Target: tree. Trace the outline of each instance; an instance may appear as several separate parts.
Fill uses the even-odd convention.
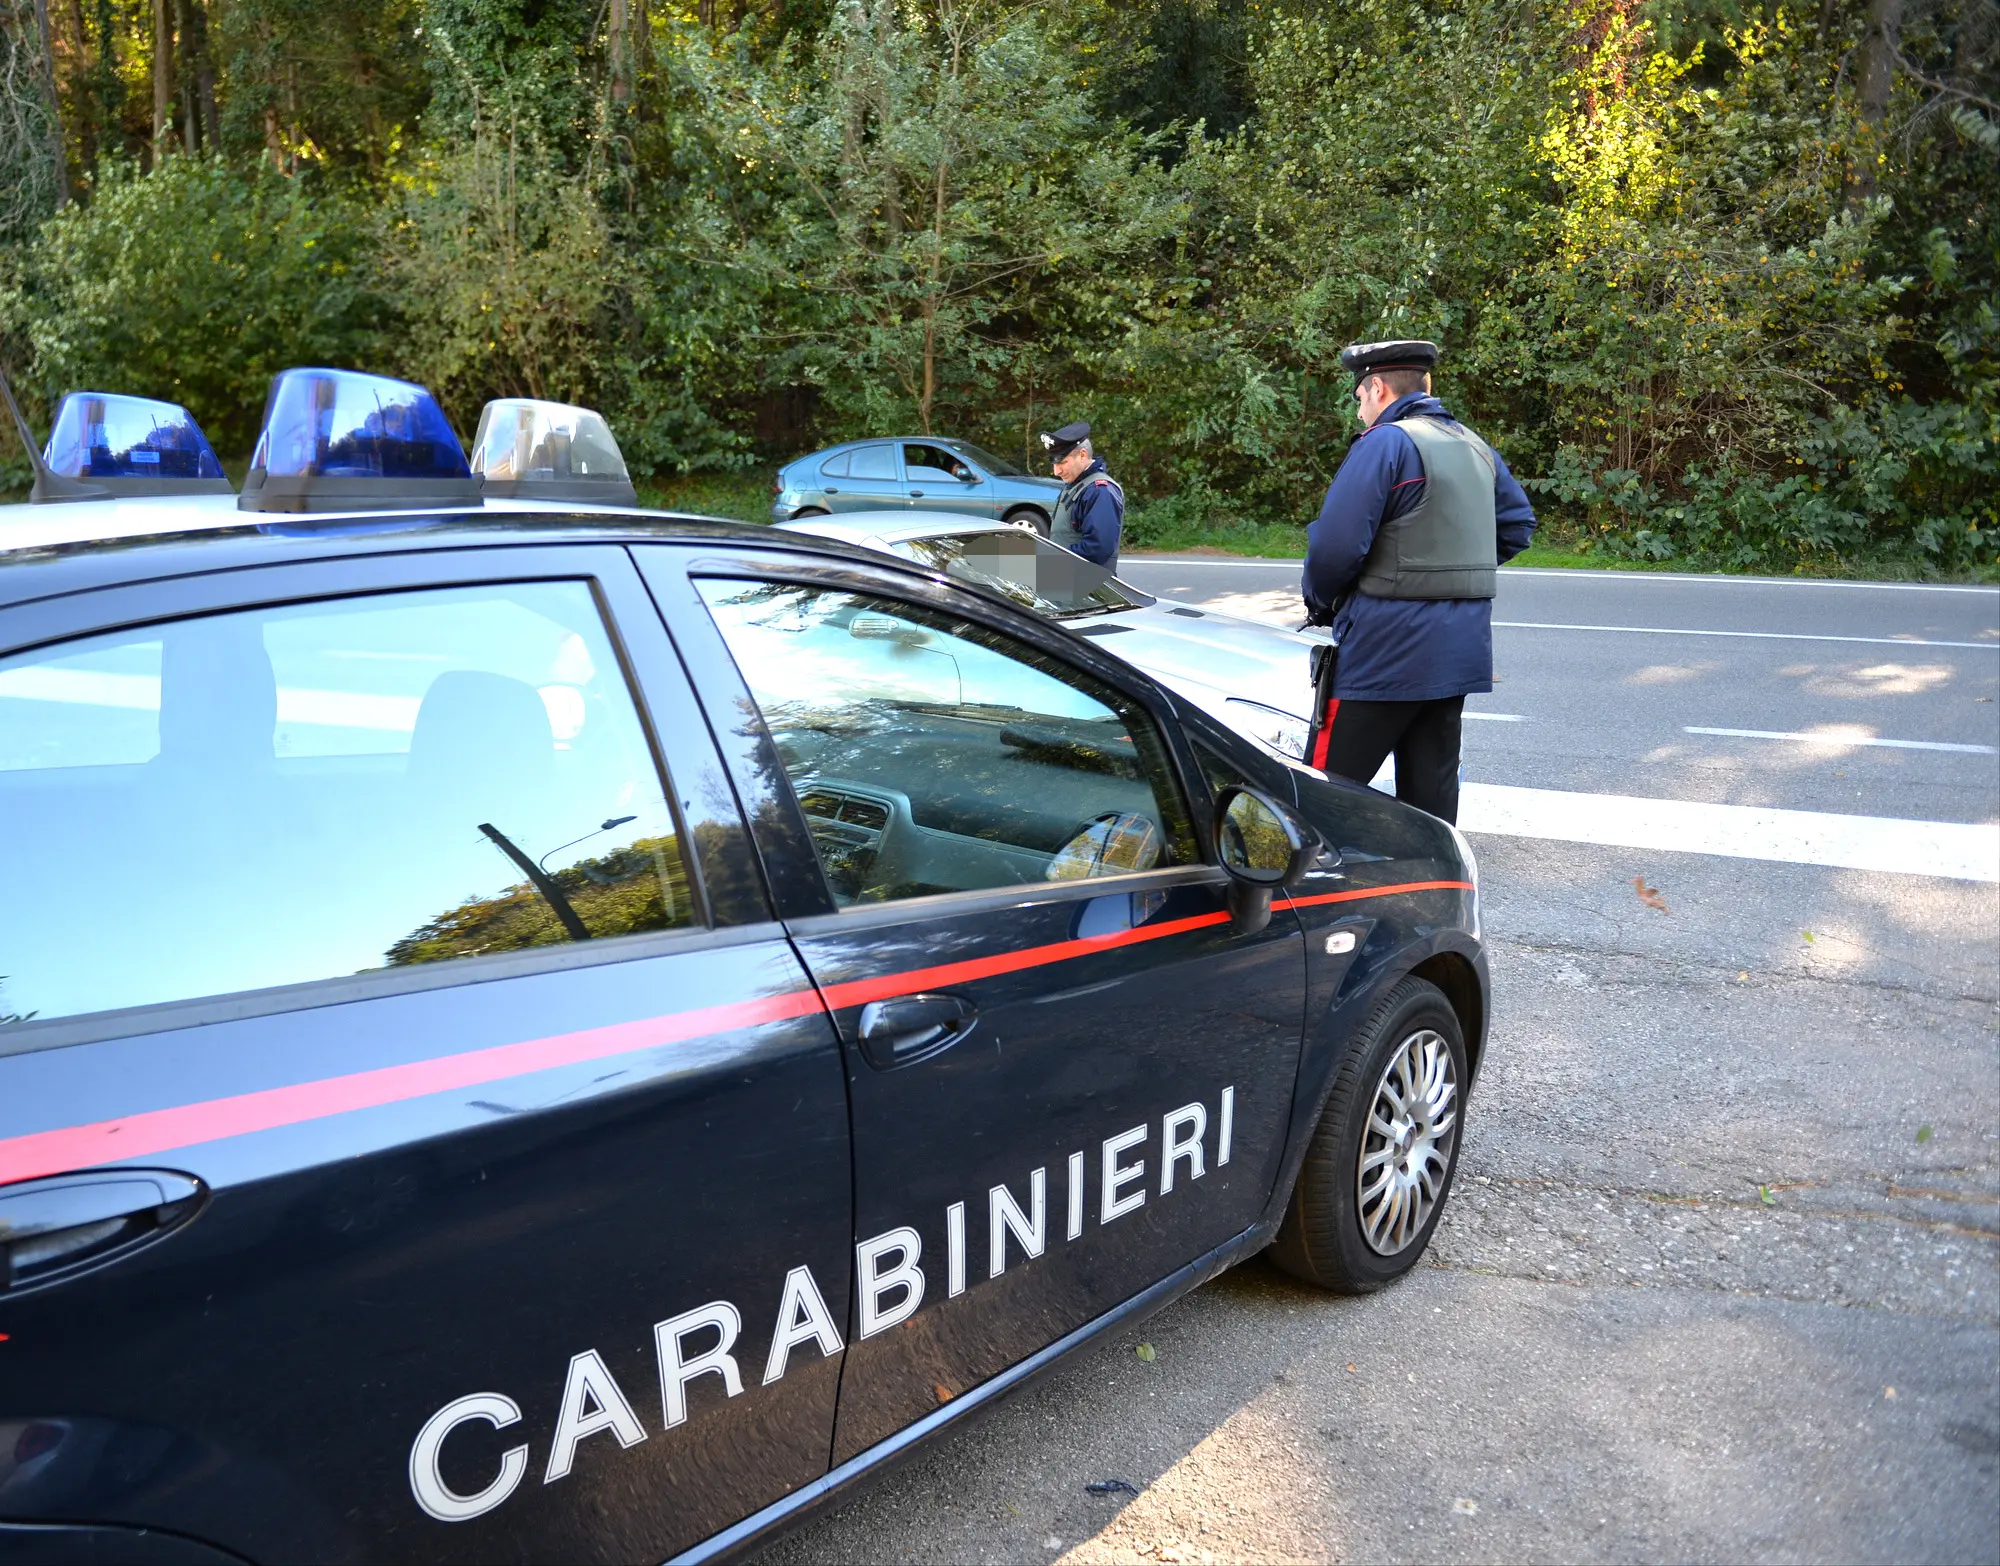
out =
[[[751,272],[786,297],[787,309],[765,332],[765,345],[785,372],[823,388],[836,409],[857,423],[914,422],[922,431],[1009,392],[1034,358],[1034,325],[1054,297],[1172,231],[1180,211],[1132,132],[1098,117],[1031,11],[961,0],[911,7],[889,0],[845,0],[812,57],[787,47],[769,70],[686,43],[683,55],[744,176],[765,168],[778,185],[771,220],[751,228],[741,207],[717,198],[701,214],[715,264]]]

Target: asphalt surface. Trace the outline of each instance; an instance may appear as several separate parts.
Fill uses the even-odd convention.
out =
[[[1396,1287],[1363,1300],[1323,1296],[1256,1260],[1071,1362],[767,1553],[768,1562],[1467,1560],[2000,1560],[2000,887],[1992,882],[1475,834],[1495,981],[1495,1021],[1486,1067],[1469,1105],[1458,1185],[1425,1264]],[[1501,628],[1499,691],[1477,704],[1522,719],[1467,724],[1467,778],[1502,784],[1971,823],[2000,817],[2000,760],[1989,754],[1689,735],[1688,726],[1847,734],[1974,746],[2000,744],[2000,594],[1504,572],[1497,621],[1767,633],[1732,637]],[[1295,617],[1284,568],[1136,560],[1123,574],[1176,600]],[[1109,1478],[1140,1493],[1091,1494],[1084,1486]]]

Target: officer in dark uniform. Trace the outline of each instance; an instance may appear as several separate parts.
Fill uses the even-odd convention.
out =
[[[1125,504],[1123,491],[1094,452],[1090,440],[1091,424],[1079,420],[1039,437],[1051,458],[1055,476],[1065,482],[1051,522],[1050,539],[1088,561],[1116,572]]]
[[[1393,752],[1398,798],[1455,823],[1458,808],[1461,716],[1465,695],[1492,689],[1491,601],[1496,591],[1496,567],[1526,547],[1537,522],[1528,499],[1496,451],[1453,419],[1430,391],[1430,371],[1439,357],[1435,343],[1408,340],[1351,345],[1341,352],[1342,366],[1354,374],[1362,433],[1349,450],[1309,531],[1302,590],[1311,623],[1331,626],[1339,647],[1309,759],[1326,770],[1366,783]]]

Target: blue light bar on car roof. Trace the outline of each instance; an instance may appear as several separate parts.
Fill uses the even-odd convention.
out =
[[[239,505],[242,510],[268,512],[407,510],[480,504],[480,491],[460,444],[434,397],[423,387],[380,376],[331,369],[305,368],[282,371],[273,379],[263,423]]]
[[[102,496],[232,493],[232,489],[203,431],[186,409],[173,403],[132,396],[80,390],[64,396],[42,457],[48,473],[58,479],[77,481]]]
[[[500,399],[485,404],[474,439],[471,463],[488,496],[580,501],[617,505],[636,505],[637,495],[620,451],[605,419],[592,409],[536,399]]]

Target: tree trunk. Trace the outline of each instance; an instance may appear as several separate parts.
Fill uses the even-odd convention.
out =
[[[1879,130],[1885,118],[1893,86],[1903,8],[1902,0],[1869,0],[1866,29],[1862,43],[1859,67],[1859,104],[1861,117],[1873,133]],[[1876,190],[1877,138],[1872,135],[1867,139],[1851,185],[1857,201],[1866,201]]]
[[[153,101],[152,146],[153,167],[157,168],[168,146],[172,133],[173,71],[172,64],[173,40],[167,0],[152,0],[152,34],[153,50],[152,73]]]
[[[61,99],[55,73],[50,19],[46,0],[34,0],[40,48],[40,65],[50,113],[50,136],[54,183],[58,208],[68,205],[70,198],[67,164],[67,142],[63,123]]]
[[[607,46],[611,95],[614,102],[621,105],[629,102],[631,95],[628,0],[608,0]]]
[[[96,156],[96,118],[102,107],[82,85],[88,78],[85,67],[89,57],[89,32],[83,8],[83,0],[70,0],[70,21],[74,33],[76,65],[72,75],[73,89],[81,102],[76,127],[78,142],[79,167],[87,179],[95,168]]]

